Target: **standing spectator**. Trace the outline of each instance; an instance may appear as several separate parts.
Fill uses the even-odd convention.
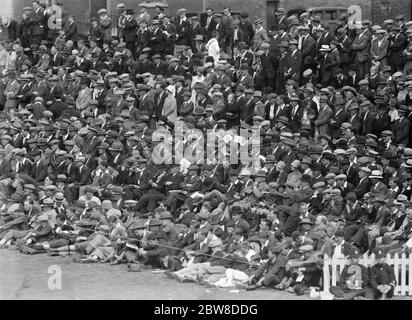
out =
[[[112,21],[110,17],[108,16],[107,11],[107,10],[103,8],[98,11],[99,19],[99,26],[102,30],[104,34],[103,41],[103,42],[110,43],[112,39]]]
[[[184,8],[182,8],[177,10],[178,19],[176,27],[176,45],[179,46],[186,46],[190,45],[190,24],[186,17],[186,12],[188,11]]]
[[[400,26],[394,26],[391,30],[390,34],[389,57],[391,69],[392,72],[402,71],[404,63],[404,58],[402,54],[405,49],[407,45],[407,41],[405,35],[400,32]]]
[[[2,22],[2,26],[6,31],[7,29],[8,40],[12,41],[14,42],[19,36],[18,37],[19,29],[20,27],[18,22],[16,20],[3,17],[1,18]]]
[[[126,43],[126,47],[131,51],[135,59],[136,57],[136,41],[137,23],[136,19],[134,17],[135,12],[131,9],[127,9],[126,12],[126,17],[124,23],[124,25],[123,36]]]
[[[207,42],[206,47],[206,48],[208,51],[208,56],[209,56],[213,57],[215,65],[219,59],[219,58],[221,51],[219,43],[219,35],[218,31],[213,31],[211,39]]]
[[[239,28],[243,31],[244,37],[244,42],[248,45],[250,46],[253,38],[254,38],[255,31],[253,27],[253,26],[248,19],[249,15],[250,14],[246,12],[242,12],[240,15],[240,19]]]
[[[73,41],[74,44],[76,44],[78,40],[77,30],[78,28],[76,20],[74,16],[72,15],[71,14],[68,18],[68,22],[66,27],[65,40],[67,41],[69,40]]]
[[[42,38],[44,33],[44,29],[43,22],[44,12],[40,4],[40,1],[36,0],[33,4],[32,10],[29,16],[29,18],[31,29],[31,34],[32,36],[30,44],[40,44]]]
[[[354,52],[355,57],[354,58],[354,62],[356,69],[357,74],[358,72],[359,79],[364,79],[367,74],[369,74],[369,70],[367,68],[369,64],[370,54],[370,38],[366,35],[366,31],[364,26],[356,25],[356,32],[357,34],[352,43],[351,48]]]

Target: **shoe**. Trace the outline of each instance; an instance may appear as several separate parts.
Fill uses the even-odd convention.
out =
[[[164,273],[166,276],[167,277],[170,279],[174,279],[176,278],[174,273],[168,270],[167,269]]]
[[[54,251],[49,251],[46,253],[50,256],[59,256],[59,253]]]
[[[81,258],[80,263],[88,264],[89,263],[94,263],[98,262],[97,260],[89,258],[85,258],[87,259],[82,259]]]
[[[281,291],[286,290],[286,285],[284,284],[279,284],[273,287],[278,290],[283,290]]]
[[[140,264],[129,264],[128,267],[128,271],[131,272],[141,272],[142,270],[142,268]]]
[[[257,289],[261,286],[256,285],[255,283],[254,285],[250,285],[245,289],[248,291],[252,291]]]
[[[292,293],[296,293],[294,288],[293,287],[289,287],[289,288],[286,289],[286,288],[282,290],[286,290],[286,292]]]

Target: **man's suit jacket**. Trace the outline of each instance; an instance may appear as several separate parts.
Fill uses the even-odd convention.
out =
[[[377,38],[372,40],[371,45],[371,53],[372,59],[379,61],[383,64],[386,65],[387,63],[387,59],[389,42],[387,38],[385,36],[382,40],[382,44],[379,46],[378,40]]]
[[[39,162],[41,163],[33,163],[31,170],[30,175],[33,179],[40,183],[44,181],[47,176],[47,164],[42,161]]]
[[[291,109],[289,126],[293,133],[299,132],[301,127],[301,121],[303,114],[304,108],[299,106],[298,107],[295,113],[294,112],[294,108]]]
[[[57,55],[51,56],[50,65],[52,67],[59,67],[63,65],[64,64],[64,60],[62,55],[58,53]]]
[[[336,121],[335,122],[331,124],[331,137],[334,139],[338,139],[340,136],[341,132],[340,128],[342,123],[347,122],[347,121],[349,118],[349,113],[345,112],[343,108],[339,108],[334,114],[332,120]]]
[[[394,37],[389,40],[391,40],[389,46],[391,63],[398,66],[403,64],[404,60],[403,52],[405,49],[407,45],[407,40],[404,34],[400,33],[397,37]]]
[[[255,32],[251,23],[247,20],[244,23],[240,22],[239,27],[243,32],[244,36],[244,40],[247,45],[251,45],[250,44],[254,36]]]
[[[160,75],[165,76],[167,72],[168,65],[164,62],[160,61],[159,64],[154,64],[153,69],[153,74],[156,75]]]
[[[82,186],[86,185],[90,185],[93,181],[90,168],[85,165],[79,167],[79,175],[80,181],[79,179],[78,184]]]
[[[342,38],[340,38],[338,39],[339,43],[339,47],[340,57],[341,64],[347,64],[352,62],[352,50],[351,46],[352,44],[352,40],[350,37],[346,36]]]
[[[39,36],[43,34],[44,32],[44,27],[42,23],[42,21],[44,17],[44,11],[40,6],[39,8],[34,11],[34,10],[30,13],[29,18],[32,34],[35,36]]]
[[[408,146],[409,142],[409,137],[410,123],[408,119],[404,117],[401,119],[396,120],[394,125],[393,128],[393,132],[395,137],[394,140],[394,144],[396,145],[403,144],[404,146]]]
[[[136,36],[137,20],[132,17],[130,20],[126,19],[125,18],[124,35],[125,42],[135,42],[136,40]]]
[[[171,96],[173,95],[169,95],[165,98],[163,106],[162,113],[161,115],[167,116],[167,117],[170,122],[174,122],[174,121],[177,116],[177,103],[175,97]]]
[[[333,57],[329,54],[326,55],[321,57],[320,60],[320,73],[321,83],[325,86],[327,86],[331,81],[333,77],[333,72],[334,62]]]
[[[233,47],[238,45],[240,41],[241,42],[244,42],[245,37],[244,33],[242,29],[238,28],[237,31],[237,38],[236,40],[234,39],[235,35],[235,30],[231,30],[230,37],[230,47],[233,48]]]
[[[304,65],[314,64],[315,62],[316,48],[316,42],[311,35],[308,35],[303,42],[302,45],[301,51],[302,55],[302,61]]]
[[[150,33],[148,29],[143,29],[145,30],[139,29],[138,29],[136,38],[136,42],[138,45],[139,51],[140,53],[142,49],[148,46],[150,38]]]
[[[166,36],[163,32],[163,31],[160,27],[156,29],[158,30],[154,30],[152,34],[150,36],[150,46],[152,50],[152,52],[163,53],[164,50],[166,45]]]
[[[76,100],[76,108],[80,110],[84,109],[88,104],[91,98],[91,89],[87,87],[83,90],[81,90],[80,89],[79,94]]]
[[[196,36],[196,35],[200,35],[205,36],[205,31],[203,27],[199,24],[197,24],[194,28],[192,27],[190,31],[190,39],[191,43],[190,43],[192,48],[195,48],[195,44],[194,39]]]
[[[50,55],[46,54],[43,54],[38,62],[35,66],[37,69],[38,70],[45,70],[49,67],[51,60]]]
[[[286,62],[286,66],[285,70],[287,73],[287,77],[294,80],[295,81],[299,82],[300,78],[300,71],[302,63],[302,55],[300,51],[301,50],[296,50],[296,52],[290,53],[288,61]]]
[[[364,33],[363,33],[356,36],[352,43],[351,48],[355,53],[355,55],[354,59],[355,63],[364,63],[368,61],[370,57],[370,38]]]
[[[215,19],[212,17],[211,16],[209,25],[207,25],[207,17],[204,21],[204,25],[202,25],[203,28],[207,37],[208,38],[204,40],[206,40],[210,39],[213,31],[215,30],[216,24]]]
[[[74,42],[78,40],[77,33],[78,26],[76,21],[74,21],[68,28],[67,32],[66,33],[65,39],[66,41],[70,40],[74,41]]]
[[[362,129],[362,120],[357,113],[353,116],[349,116],[348,123],[349,123],[352,125],[353,131],[356,133],[354,134],[359,134],[359,133]]]
[[[371,184],[369,178],[366,178],[364,179],[358,183],[353,191],[357,196],[358,199],[362,199],[363,196],[368,192],[369,192]]]
[[[187,19],[184,21],[179,21],[176,26],[176,30],[177,36],[176,45],[189,45],[190,43],[190,24],[188,20]]]
[[[372,132],[374,129],[375,120],[376,114],[369,110],[366,113],[361,115],[362,121],[362,129],[361,133],[364,137],[365,136],[369,133],[373,133]]]
[[[263,71],[266,76],[266,78],[270,79],[274,79],[276,75],[276,71],[278,68],[279,63],[278,60],[274,54],[270,52],[268,52],[268,53],[262,56],[262,65]]]
[[[317,126],[319,134],[321,135],[325,134],[330,135],[330,125],[333,114],[333,110],[328,106],[324,106],[320,111],[318,116],[315,122],[315,126]]]

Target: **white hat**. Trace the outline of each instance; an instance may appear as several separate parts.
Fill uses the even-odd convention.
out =
[[[331,50],[329,46],[330,45],[322,45],[319,51],[330,51]]]
[[[172,93],[173,95],[175,92],[175,87],[171,85],[170,85],[165,89],[168,91]]]
[[[370,173],[372,174],[368,177],[370,178],[383,179],[382,174],[381,176],[382,172],[378,170],[374,170]]]

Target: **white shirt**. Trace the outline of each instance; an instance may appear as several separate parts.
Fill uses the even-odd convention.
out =
[[[344,239],[341,244],[337,244],[334,250],[333,257],[336,258],[343,258],[344,256],[342,252],[342,247],[345,242]]]

